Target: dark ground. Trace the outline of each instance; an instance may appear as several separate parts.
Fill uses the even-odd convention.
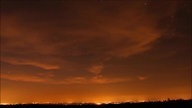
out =
[[[100,105],[90,104],[81,104],[83,105],[77,104],[72,104],[68,105],[62,104],[25,104],[9,105],[0,105],[0,108],[192,108],[192,99],[188,100],[172,100],[164,101],[148,102],[133,103],[129,103],[113,104],[104,104]]]

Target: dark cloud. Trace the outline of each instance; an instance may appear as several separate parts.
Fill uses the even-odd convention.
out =
[[[161,33],[156,29],[154,29],[155,24],[158,20],[151,17],[146,17],[147,12],[142,10],[138,10],[138,8],[145,8],[142,4],[144,2],[138,2],[138,6],[134,7],[128,7],[124,5],[119,9],[117,9],[117,15],[113,17],[106,14],[114,14],[114,12],[106,12],[104,8],[119,7],[118,5],[122,4],[121,2],[117,2],[117,6],[113,3],[101,4],[94,4],[90,2],[69,2],[71,3],[62,2],[62,5],[56,2],[56,8],[51,8],[49,3],[44,4],[40,1],[34,1],[31,6],[27,6],[30,4],[27,2],[19,1],[16,6],[11,3],[13,2],[5,2],[4,6],[5,6],[3,13],[9,13],[5,11],[12,11],[14,12],[7,15],[2,14],[2,27],[2,38],[8,40],[2,44],[3,55],[8,56],[11,54],[12,58],[19,59],[13,56],[21,55],[20,59],[26,56],[25,59],[31,59],[31,56],[36,56],[34,60],[39,58],[38,56],[44,56],[45,59],[49,58],[67,60],[75,62],[86,62],[87,63],[102,62],[111,58],[116,57],[128,57],[128,56],[143,52],[151,48],[151,44],[161,36]],[[48,10],[44,9],[48,5]],[[156,20],[156,22],[151,22],[151,20]],[[81,59],[78,61],[78,58],[83,58]],[[40,60],[44,59],[44,58],[40,58]],[[88,3],[89,5],[85,5]],[[25,60],[30,61],[32,60]]]

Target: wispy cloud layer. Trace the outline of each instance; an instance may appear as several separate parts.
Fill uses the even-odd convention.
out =
[[[13,65],[25,65],[23,66],[28,65],[41,68],[46,70],[50,70],[59,69],[60,67],[59,66],[46,63],[43,63],[33,60],[17,59],[13,58],[3,58],[2,57],[1,62],[5,62]]]
[[[29,1],[29,3],[18,1],[12,1],[12,3],[4,1],[4,6],[2,14],[1,23],[2,30],[1,31],[1,62],[7,63],[16,66],[22,67],[26,70],[26,66],[37,67],[47,71],[54,70],[55,77],[62,78],[66,80],[62,81],[52,81],[55,83],[82,83],[86,82],[97,83],[112,83],[125,81],[125,78],[108,78],[106,74],[118,74],[118,72],[104,72],[108,69],[104,66],[114,59],[127,59],[134,55],[139,55],[154,48],[154,43],[158,41],[163,35],[164,31],[158,27],[160,26],[161,20],[174,14],[176,3],[167,3],[164,11],[154,12],[144,5],[146,1],[139,1],[135,2],[131,1],[105,1],[101,3],[96,1],[88,2],[82,2],[76,1],[72,2],[68,1],[61,1],[50,3],[51,2],[33,1]],[[15,76],[13,72],[13,76],[9,75],[10,76],[4,75],[8,79],[21,79],[23,78]],[[84,77],[73,77],[70,79],[65,79],[65,75],[72,76],[77,76],[81,75]],[[38,77],[32,75],[33,80],[41,81]],[[137,79],[143,80],[146,78],[140,77]],[[9,71],[9,69],[5,69],[3,73]],[[87,77],[91,72],[92,76]],[[33,69],[28,73],[33,73]],[[166,11],[168,7],[170,11]],[[22,80],[26,80],[27,76]],[[46,79],[42,79],[44,80],[50,82]],[[21,67],[18,71],[22,70]],[[155,6],[150,8],[156,8]],[[14,5],[15,3],[19,5]],[[55,14],[50,14],[51,12]]]
[[[1,76],[2,80],[3,79],[14,81],[29,82],[35,83],[50,84],[54,84],[58,85],[59,84],[63,85],[62,84],[66,85],[71,84],[106,84],[117,83],[129,81],[126,77],[126,79],[124,78],[110,78],[104,77],[100,75],[101,76],[89,77],[75,77],[77,76],[71,77],[67,77],[59,80],[54,78],[54,75],[52,74],[50,75],[46,73],[45,75],[45,73],[40,75],[36,75],[22,74],[6,73],[2,73]]]
[[[42,83],[44,83],[48,80],[39,76],[32,75],[22,74],[1,74],[1,78],[4,79],[15,81],[31,82]]]

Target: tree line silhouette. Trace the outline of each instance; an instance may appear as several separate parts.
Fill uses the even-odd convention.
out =
[[[116,104],[115,103],[103,104],[99,105],[91,103],[83,104],[52,104],[21,104],[5,105],[0,105],[0,108],[192,108],[192,99],[186,100],[178,99],[180,100],[173,100],[157,101],[143,102],[131,103],[133,102],[128,102]]]

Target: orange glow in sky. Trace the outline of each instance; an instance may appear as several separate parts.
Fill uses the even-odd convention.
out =
[[[98,104],[113,102],[142,101],[173,99],[191,99],[191,23],[190,1],[184,0],[116,0],[55,0],[1,0],[1,57],[0,61],[1,65],[1,104],[6,103],[31,103],[35,102],[40,103],[68,103],[89,102]]]

